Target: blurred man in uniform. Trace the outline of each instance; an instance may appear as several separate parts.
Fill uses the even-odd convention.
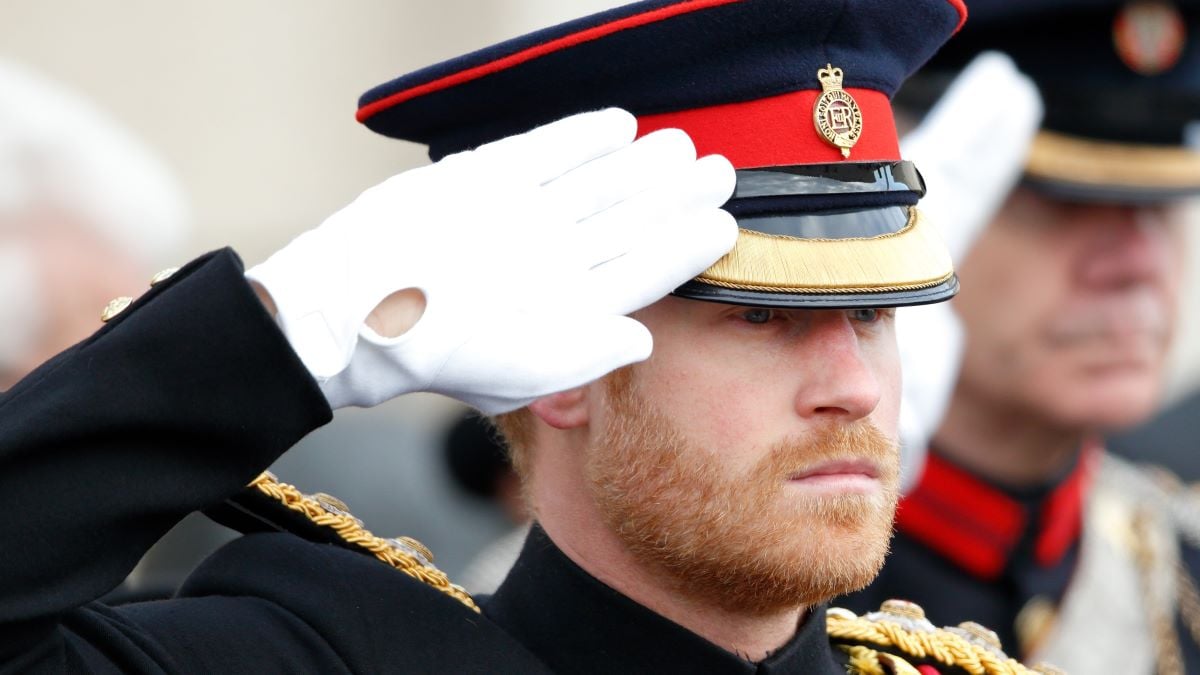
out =
[[[88,101],[20,64],[0,60],[0,299],[0,391],[8,388],[42,362],[95,331],[101,324],[95,305],[143,287],[151,274],[178,256],[188,232],[188,216],[180,188],[160,158]]]
[[[436,164],[391,178],[245,274],[232,251],[217,252],[189,264],[137,300],[115,300],[102,330],[33,373],[0,400],[0,490],[19,513],[1,526],[0,589],[0,660],[16,668],[207,672],[840,673],[1026,672],[974,624],[937,630],[911,604],[893,603],[864,617],[824,608],[830,597],[868,583],[883,562],[897,494],[900,376],[891,308],[946,300],[958,289],[949,256],[915,206],[924,188],[912,164],[901,160],[888,97],[966,18],[961,2],[942,0],[889,4],[813,0],[672,0],[634,4],[541,31],[401,77],[363,95],[358,118],[382,134],[428,143]],[[330,495],[307,495],[259,471],[339,407],[377,403],[411,391],[443,392],[500,418],[537,522],[513,571],[493,596],[476,600],[444,578],[417,541],[375,537]],[[111,608],[95,602],[173,521],[200,508],[248,533],[203,562],[173,600]]]
[[[1023,184],[1012,193],[961,264],[963,291],[953,304],[966,329],[965,357],[949,409],[934,439],[924,475],[899,508],[893,553],[875,584],[848,600],[852,608],[870,608],[883,598],[902,596],[922,604],[935,622],[979,619],[1029,658],[1043,658],[1071,672],[1169,673],[1200,672],[1200,610],[1194,574],[1200,569],[1200,505],[1186,492],[1105,453],[1098,434],[1147,418],[1157,401],[1173,327],[1181,277],[1183,200],[1200,192],[1200,38],[1200,2],[1047,1],[1038,3],[975,2],[971,24],[901,94],[900,100],[928,101],[958,69],[983,48],[1005,51],[1038,85],[1045,102],[1043,129],[1031,146]]]

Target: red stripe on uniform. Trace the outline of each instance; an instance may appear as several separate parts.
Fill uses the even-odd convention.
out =
[[[1085,444],[1076,468],[1068,478],[1052,492],[1044,504],[1040,516],[1041,529],[1035,543],[1035,558],[1039,565],[1048,567],[1059,562],[1079,537],[1082,530],[1084,504],[1097,466],[1101,458],[1100,443],[1094,439]]]
[[[897,512],[897,528],[982,579],[996,579],[1002,572],[1024,526],[1025,515],[1020,505],[935,455],[929,455],[923,476],[917,488],[901,502]]]
[[[722,154],[737,168],[843,162],[898,161],[900,156],[892,109],[887,95],[870,89],[847,88],[846,92],[853,96],[862,112],[863,122],[861,136],[850,152],[849,159],[843,158],[840,149],[829,143],[819,134],[813,120],[813,107],[821,92],[816,90],[798,91],[756,100],[639,117],[639,136],[664,128],[680,128],[687,132],[695,144],[698,155]]]
[[[381,111],[408,100],[484,77],[561,50],[608,36],[627,29],[639,27],[696,11],[743,1],[739,0],[690,0],[590,28],[521,50],[505,57],[457,72],[415,87],[400,91],[365,105],[356,112],[356,120],[363,122]]]
[[[999,577],[1006,563],[1008,549],[999,545],[992,539],[968,528],[951,529],[947,527],[943,508],[926,502],[918,497],[911,496],[901,501],[897,511],[896,525],[898,529],[922,544],[952,561],[978,578],[992,580]]]

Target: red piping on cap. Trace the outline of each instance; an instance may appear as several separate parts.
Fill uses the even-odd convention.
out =
[[[677,4],[596,26],[537,45],[525,49],[505,57],[454,73],[421,85],[397,92],[367,104],[357,110],[356,119],[362,123],[379,112],[408,100],[474,80],[576,45],[596,40],[627,29],[639,27],[695,11],[740,2],[745,0],[686,0]]]
[[[892,109],[887,96],[880,92],[868,89],[851,88],[844,90],[856,100],[863,117],[861,137],[851,150],[848,158],[843,158],[840,149],[826,141],[818,132],[813,122],[813,108],[821,90],[803,90],[756,100],[639,117],[639,136],[664,128],[679,128],[687,132],[695,144],[698,156],[721,153],[737,168],[844,162],[899,161],[900,155]]]
[[[968,17],[968,10],[964,1],[965,0],[946,0],[959,14],[959,21],[953,32],[956,33],[960,30],[965,23]]]

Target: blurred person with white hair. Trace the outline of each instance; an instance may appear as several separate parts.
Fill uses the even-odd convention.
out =
[[[182,191],[162,160],[149,148],[89,101],[23,65],[0,60],[0,299],[0,391],[8,388],[46,359],[94,332],[102,324],[98,310],[112,297],[138,294],[149,276],[167,260],[177,259],[188,232],[188,211]]]

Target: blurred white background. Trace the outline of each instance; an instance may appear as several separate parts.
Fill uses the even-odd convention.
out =
[[[169,3],[135,0],[107,3],[61,0],[28,3],[4,0],[0,14],[0,55],[27,64],[85,94],[164,154],[190,193],[198,229],[194,252],[231,244],[252,264],[353,198],[361,190],[394,173],[426,161],[423,147],[378,137],[353,121],[358,96],[369,88],[411,70],[539,27],[614,4],[598,0],[505,0],[467,1],[362,0],[354,3],[299,3],[280,0],[217,0],[205,3]]]

